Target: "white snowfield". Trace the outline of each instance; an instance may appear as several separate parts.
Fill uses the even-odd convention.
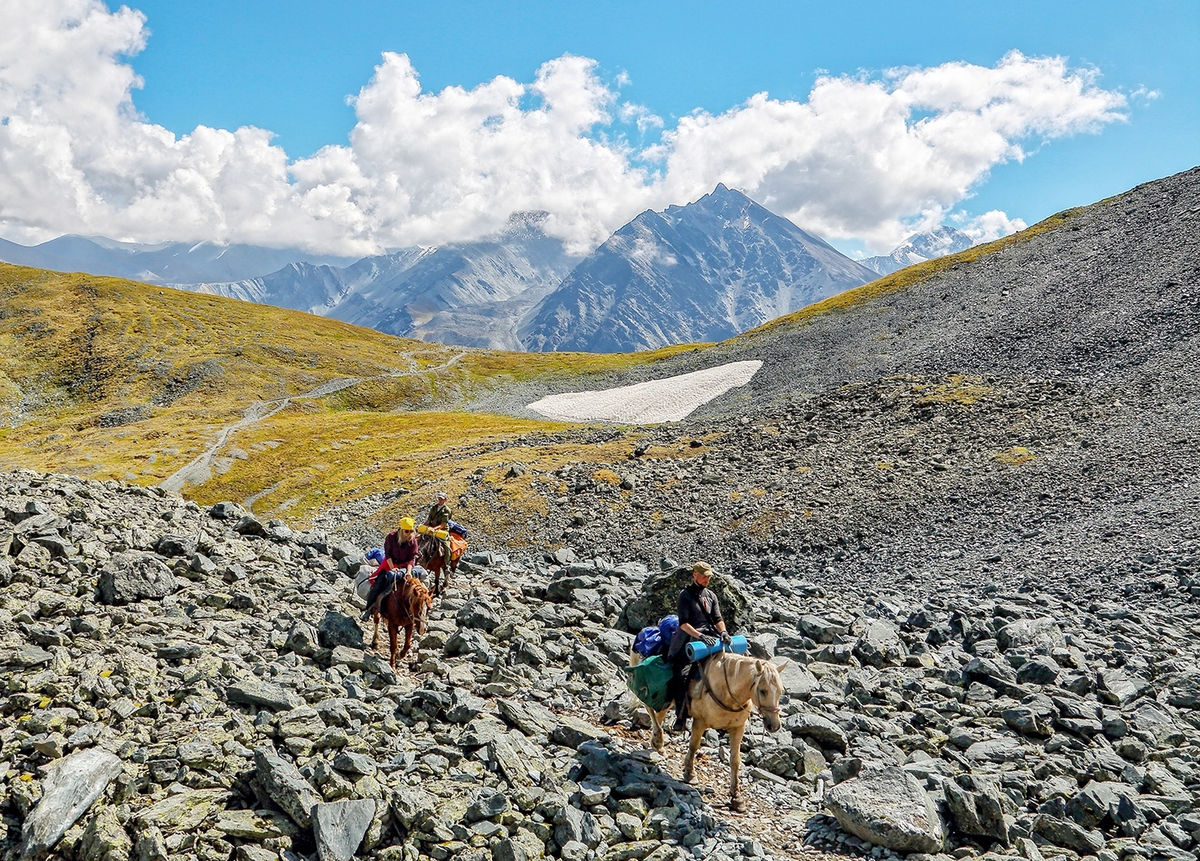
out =
[[[624,424],[650,424],[682,420],[700,406],[732,389],[747,384],[764,363],[757,360],[736,362],[671,377],[605,390],[556,394],[528,404],[529,408],[551,419],[578,422],[600,421]]]

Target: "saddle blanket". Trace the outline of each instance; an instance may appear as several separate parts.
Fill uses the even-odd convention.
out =
[[[659,711],[665,708],[670,701],[669,686],[673,673],[673,667],[659,655],[653,655],[636,665],[625,667],[627,687],[640,701],[654,711]]]

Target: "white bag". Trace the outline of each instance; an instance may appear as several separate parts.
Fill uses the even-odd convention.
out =
[[[355,588],[358,595],[364,602],[368,597],[371,587],[370,575],[374,570],[366,567],[361,567],[356,577]]]

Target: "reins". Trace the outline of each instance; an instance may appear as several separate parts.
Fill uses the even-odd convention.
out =
[[[718,706],[728,712],[736,714],[747,710],[753,700],[753,688],[763,671],[760,665],[756,670],[751,685],[751,695],[747,702],[740,707],[731,707],[721,700],[717,695],[708,679],[707,671],[701,671],[701,677],[706,691]],[[721,665],[727,692],[732,693],[732,686],[728,673],[728,661],[723,659]],[[772,707],[756,704],[757,710],[761,713],[778,715],[781,710],[778,706]]]
[[[719,707],[731,713],[739,713],[749,708],[750,702],[749,700],[739,708],[730,707],[723,702],[716,694],[708,680],[706,671],[702,671],[701,676],[706,690]],[[721,663],[727,692],[732,692],[731,685],[728,675],[728,662],[722,659]]]

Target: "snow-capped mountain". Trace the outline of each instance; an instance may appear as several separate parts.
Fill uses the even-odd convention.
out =
[[[66,235],[35,246],[26,246],[0,239],[0,260],[15,264],[64,271],[80,271],[173,286],[190,286],[198,283],[239,281],[265,275],[292,263],[305,262],[320,265],[345,265],[356,259],[331,255],[314,254],[295,248],[269,248],[258,246],[207,242],[193,243],[168,243],[153,245],[121,242],[101,237]]]
[[[644,212],[619,230],[574,269],[560,287],[542,301],[521,329],[522,341],[529,350],[581,350],[607,352],[645,349],[683,342],[721,340],[839,292],[874,279],[876,275],[786,219],[774,214],[744,195],[723,185],[687,206],[672,206],[661,212]]]
[[[338,303],[320,314],[397,335],[450,344],[521,349],[516,333],[517,321],[559,284],[581,256],[568,254],[561,240],[547,236],[542,229],[546,213],[520,213],[512,216],[503,232],[491,239],[422,250],[408,266],[386,275],[373,272],[377,258],[367,258],[346,269],[350,287]]]
[[[928,232],[918,233],[911,236],[888,255],[871,257],[859,262],[879,275],[886,275],[905,267],[939,257],[959,252],[971,247],[973,242],[967,235],[951,227],[943,225]]]
[[[542,228],[546,213],[515,213],[501,233],[487,240],[427,248],[412,248],[365,258],[343,267],[290,264],[266,276],[236,282],[196,284],[195,290],[302,310],[404,337],[469,346],[522,349],[516,334],[516,323],[541,299],[560,283],[581,256],[567,254],[562,241],[546,236]]]

